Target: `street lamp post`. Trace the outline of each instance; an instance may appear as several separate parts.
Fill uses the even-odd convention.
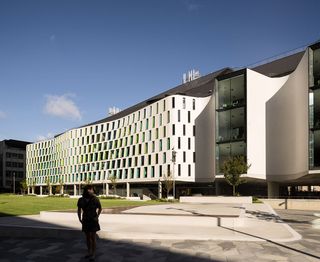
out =
[[[173,170],[172,174],[173,178],[173,197],[175,200],[175,173],[174,175],[176,160],[176,156],[177,152],[173,149],[175,148],[172,148],[172,156]]]
[[[13,194],[15,194],[15,172],[13,172]]]

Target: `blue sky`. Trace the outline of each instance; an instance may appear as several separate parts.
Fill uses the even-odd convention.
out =
[[[108,107],[115,106],[123,109],[169,88],[181,83],[182,74],[192,68],[199,69],[202,75],[227,66],[234,67],[244,66],[307,44],[320,39],[319,13],[320,1],[303,0],[299,1],[269,1],[158,0],[141,1],[55,0],[0,0],[0,140],[8,138],[34,141],[107,116]]]

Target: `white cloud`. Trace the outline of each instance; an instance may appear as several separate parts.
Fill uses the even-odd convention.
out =
[[[82,117],[79,109],[75,103],[71,98],[74,96],[70,94],[65,94],[60,96],[56,95],[47,95],[46,98],[46,103],[44,108],[44,112],[49,115],[64,118],[76,120],[81,120]]]
[[[37,142],[40,141],[49,139],[54,137],[54,135],[50,132],[48,133],[46,134],[48,135],[41,135],[37,136],[36,140]]]
[[[7,117],[7,114],[3,111],[0,110],[0,119],[3,119]]]

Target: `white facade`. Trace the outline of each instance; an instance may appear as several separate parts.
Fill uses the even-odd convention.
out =
[[[119,182],[155,182],[174,171],[175,181],[195,181],[195,135],[195,120],[206,105],[210,98],[197,98],[179,95],[173,95],[158,101],[126,116],[112,121],[70,130],[52,139],[38,142],[27,146],[27,177],[29,185],[46,185],[48,181],[52,184],[75,184],[89,180],[95,183],[101,183],[108,180],[110,176],[115,176]],[[172,154],[173,149],[177,152],[175,168],[173,171]]]
[[[270,192],[278,192],[277,183],[297,183],[297,179],[302,179],[308,183],[320,182],[319,176],[320,164],[320,65],[320,43],[295,57],[298,61],[292,64],[293,57],[288,58],[288,70],[282,60],[266,65],[263,70],[270,73],[258,73],[259,69],[223,70],[193,80],[94,124],[70,130],[52,139],[35,143],[27,146],[27,184],[35,186],[53,184],[75,185],[87,181],[97,184],[110,182],[110,177],[116,177],[119,183],[159,183],[170,173],[178,183],[213,183],[216,177],[221,178],[220,166],[231,156],[244,155],[251,166],[245,176],[256,182],[270,182]],[[176,163],[172,161],[172,151],[176,151]]]
[[[276,78],[271,78],[249,69],[247,69],[247,158],[248,162],[251,166],[248,171],[248,176],[254,178],[266,180],[266,104],[269,99],[278,92],[287,80],[288,76]]]

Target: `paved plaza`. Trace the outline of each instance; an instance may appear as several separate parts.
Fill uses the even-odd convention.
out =
[[[122,240],[98,239],[97,257],[96,261],[153,261],[197,261],[201,262],[212,261],[294,261],[298,262],[307,261],[320,261],[320,229],[311,223],[317,218],[312,211],[278,210],[278,213],[283,221],[288,223],[292,228],[302,235],[302,239],[297,241],[282,243],[270,241],[215,241],[177,240]],[[78,235],[73,239],[45,238],[25,238],[20,237],[14,238],[10,237],[4,238],[0,238],[0,262],[11,261],[88,261],[82,257],[85,255],[85,244],[84,239]]]

